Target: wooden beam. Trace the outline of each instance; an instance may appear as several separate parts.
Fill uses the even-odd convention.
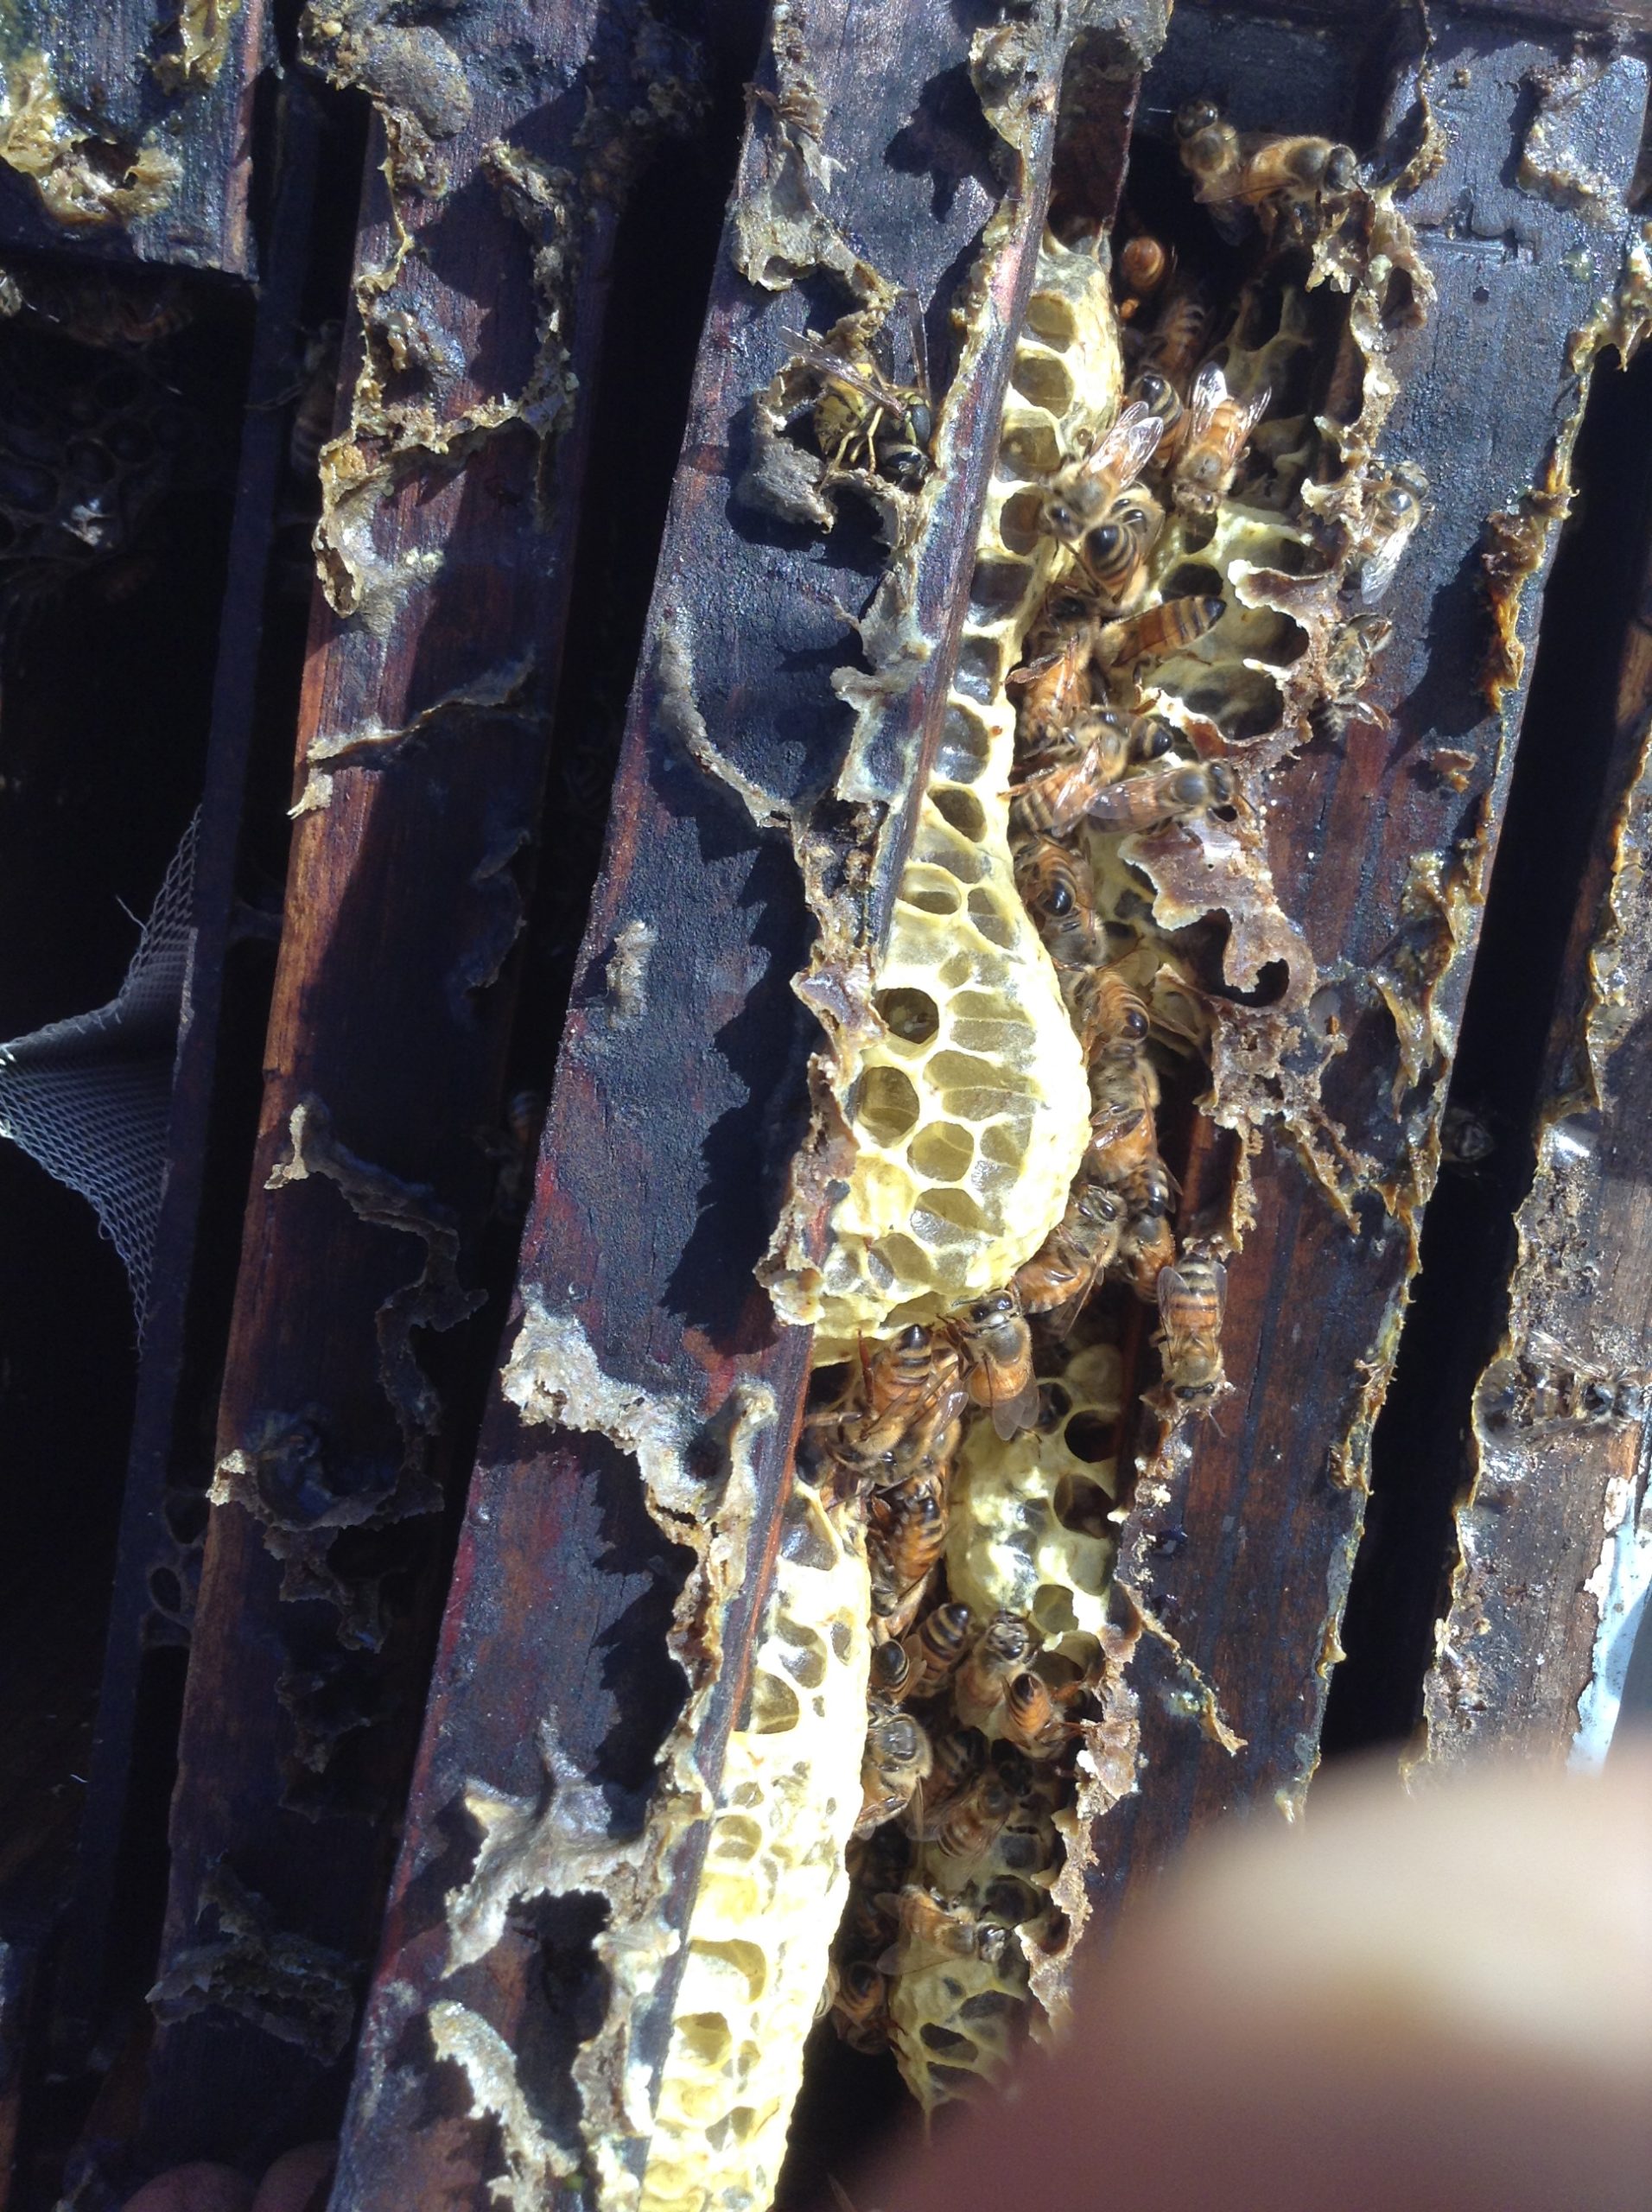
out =
[[[1434,10],[1432,65],[1440,161],[1405,205],[1437,286],[1428,320],[1393,356],[1402,389],[1382,440],[1385,454],[1419,460],[1433,485],[1433,511],[1383,607],[1395,631],[1368,697],[1392,726],[1361,710],[1303,753],[1278,780],[1268,846],[1283,910],[1303,925],[1323,984],[1318,1017],[1341,1034],[1324,1100],[1347,1142],[1375,1171],[1344,1173],[1270,1140],[1254,1161],[1254,1224],[1232,1268],[1223,1357],[1239,1391],[1215,1425],[1146,1457],[1121,1548],[1120,1579],[1166,1633],[1141,1644],[1143,1787],[1098,1830],[1097,1897],[1110,1906],[1203,1822],[1241,1805],[1293,1809],[1311,1777],[1350,1569],[1362,1529],[1370,1428],[1386,1389],[1437,1160],[1438,1128],[1524,701],[1523,660],[1550,556],[1590,355],[1584,332],[1619,283],[1628,233],[1620,198],[1634,171],[1646,97],[1645,65],[1626,55],[1608,59],[1564,124],[1568,156],[1606,179],[1599,208],[1559,205],[1566,192],[1515,181],[1534,113],[1533,86],[1566,61],[1566,40]],[[1144,86],[1144,106],[1169,107],[1209,82],[1222,23],[1190,10],[1176,16],[1164,60]],[[1306,29],[1258,26],[1275,64],[1229,86],[1240,125],[1275,123],[1274,85],[1296,82],[1295,43],[1325,70],[1324,42]],[[1206,1131],[1194,1139],[1183,1219],[1225,1205],[1233,1155]],[[1388,95],[1382,141],[1416,145],[1414,90],[1406,72]],[[1484,556],[1506,554],[1494,583]]]
[[[483,1956],[466,1956],[454,1932],[485,1825],[550,1823],[600,1790],[620,1839],[658,1834],[657,1762],[683,1696],[664,1636],[685,1568],[643,1504],[658,1437],[675,1434],[711,1495],[743,1465],[743,1512],[697,1523],[728,1548],[689,1640],[724,1656],[719,1669],[692,1651],[689,1719],[670,1758],[715,1794],[773,1555],[810,1350],[808,1332],[779,1327],[755,1278],[807,1116],[803,1065],[816,1038],[790,990],[808,955],[811,924],[791,843],[770,824],[802,820],[839,776],[852,717],[826,679],[854,658],[843,613],[861,613],[886,556],[847,502],[830,536],[773,518],[743,495],[754,400],[795,349],[808,307],[827,321],[854,302],[823,270],[858,257],[928,307],[932,334],[961,282],[988,302],[940,411],[938,488],[908,573],[928,652],[892,697],[861,753],[891,810],[864,891],[867,939],[874,937],[940,725],[1019,311],[1032,275],[1048,183],[1061,50],[991,48],[1017,91],[998,111],[1015,145],[999,143],[970,86],[970,36],[939,0],[892,14],[867,0],[807,0],[776,11],[718,267],[639,677],[632,695],[605,870],[588,931],[521,1261],[503,1379],[485,1422],[333,2202],[360,2212],[429,2199],[483,2204],[492,2158],[640,2168],[651,2082],[662,2063],[708,1821],[691,1819],[654,1862],[659,1886],[637,1910],[639,1938],[665,1947],[650,1994],[617,2029],[630,2101],[626,2117],[580,2113],[569,2065],[592,2032],[590,1942],[602,1916],[573,1882],[525,1869]],[[459,2008],[504,2070],[492,2086],[444,2066],[430,2022]],[[1119,10],[1109,26],[1120,70],[1159,34],[1150,12]]]
[[[264,0],[186,0],[168,15],[135,0],[57,8],[47,0],[26,0],[7,12],[0,48],[6,112],[0,124],[0,243],[67,250],[97,259],[171,264],[251,276],[254,257],[248,213],[255,88],[270,35]]]
[[[655,131],[694,112],[683,48],[639,7],[586,5],[504,6],[469,29],[462,56],[440,29],[365,29],[348,10],[317,26],[323,65],[376,97],[384,126],[371,156],[339,435],[323,454],[326,604],[317,603],[301,717],[293,844],[260,1121],[218,1429],[218,1500],[206,1543],[172,1817],[173,1866],[144,2140],[150,2164],[210,2154],[250,2159],[336,2119],[360,1975],[372,1945],[446,1562],[443,1491],[467,1456],[467,1364],[486,1357],[484,1249],[498,1192],[505,1071],[545,767],[614,232],[628,178]]]
[[[1642,551],[1621,587],[1631,607],[1604,702],[1581,671],[1573,712],[1554,733],[1576,775],[1585,771],[1578,715],[1602,712],[1607,721],[1604,780],[1554,1007],[1530,1139],[1535,1172],[1515,1218],[1517,1244],[1501,1340],[1474,1383],[1466,1444],[1468,1485],[1456,1509],[1456,1571],[1423,1691],[1419,1765],[1448,1768],[1490,1749],[1515,1750],[1538,1760],[1598,1763],[1611,1742],[1648,1577],[1644,1460],[1652,1358],[1645,1254],[1652,1159],[1646,1122],[1646,1011],[1652,1000],[1652,948],[1645,929],[1644,861],[1652,790],[1648,706],[1652,695],[1652,463],[1640,442],[1611,457],[1628,480]]]

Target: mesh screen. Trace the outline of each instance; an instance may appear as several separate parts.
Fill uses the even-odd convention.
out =
[[[95,1012],[54,1023],[0,1046],[0,1133],[26,1151],[56,1179],[89,1199],[125,1267],[140,1322],[144,1313],[167,1159],[167,1140],[175,1055],[193,945],[192,893],[198,817],[192,820],[169,865],[119,993]]]

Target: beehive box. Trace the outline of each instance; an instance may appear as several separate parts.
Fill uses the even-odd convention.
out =
[[[355,14],[310,29],[315,62],[379,103],[388,161],[359,239],[334,436],[322,454],[319,601],[292,794],[297,823],[239,1281],[232,1307],[137,2130],[86,2153],[106,2179],[187,2154],[250,2158],[335,2121],[351,2082],[336,2202],[756,2204],[802,2196],[899,2074],[926,2107],[987,2090],[1029,2034],[1059,2025],[1071,1948],[1189,1828],[1238,1804],[1295,1806],[1308,1783],[1371,1478],[1372,1437],[1398,1358],[1475,1396],[1478,1497],[1426,1691],[1434,1756],[1471,1713],[1568,1743],[1579,1691],[1604,1712],[1620,1659],[1602,1626],[1633,1602],[1634,1328],[1609,1342],[1555,1306],[1587,1243],[1590,1201],[1548,1135],[1505,1342],[1401,1327],[1442,1158],[1482,1207],[1470,1311],[1484,1321],[1502,1282],[1524,1108],[1509,1087],[1446,1116],[1458,1036],[1496,1058],[1464,1009],[1513,780],[1540,593],[1566,508],[1573,442],[1596,360],[1629,352],[1645,312],[1643,248],[1630,207],[1645,68],[1633,49],[1573,52],[1556,28],[1437,12],[1419,48],[1402,21],[1104,10],[1078,34],[1037,13],[971,34],[935,9],[869,72],[859,41],[886,35],[850,9],[778,7],[766,35],[658,550],[645,504],[588,498],[585,455],[632,455],[668,302],[683,345],[702,305],[618,209],[634,185],[649,224],[671,199],[670,165],[734,124],[740,33],[701,61],[645,14],[572,14],[546,34],[504,14],[474,53],[412,81]],[[1602,736],[1573,815],[1592,876],[1556,868],[1560,924],[1577,907],[1542,1126],[1603,1160],[1627,1009],[1638,738]],[[1420,1479],[1384,1485],[1330,1742],[1402,1730],[1424,1691],[1454,1442],[1438,1437]],[[1490,1540],[1501,1453],[1598,1455],[1598,1502],[1570,1515],[1587,1583],[1565,1613],[1566,1692],[1517,1687],[1538,1640],[1515,1605],[1561,1508],[1528,1483],[1517,1559]],[[133,1486],[105,1695],[101,1798],[139,1821],[131,1643],[152,1618],[157,1493]],[[86,1851],[58,2021],[96,2019],[118,1919],[107,1820]],[[594,825],[604,776],[586,725],[636,658],[606,852],[581,946],[556,871]],[[654,576],[639,648],[591,645],[617,579]],[[383,1923],[387,1823],[406,1792],[417,1698],[439,1611],[440,1647]],[[1541,798],[1564,779],[1541,712],[1518,758]],[[1643,479],[1620,472],[1614,524],[1643,543]],[[572,976],[552,1084],[550,943]],[[177,1376],[183,1322],[146,1357],[152,1400]],[[509,1306],[537,1090],[550,1092]],[[580,111],[545,106],[540,73],[583,81]],[[452,280],[486,238],[496,295]],[[908,297],[928,334],[932,389],[915,361]]]

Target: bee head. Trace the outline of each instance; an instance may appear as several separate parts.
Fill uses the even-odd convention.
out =
[[[1323,175],[1324,188],[1339,194],[1352,190],[1358,182],[1357,160],[1351,148],[1340,143],[1330,147],[1325,156]]]
[[[1231,800],[1235,789],[1234,778],[1230,768],[1223,762],[1218,760],[1207,763],[1202,773],[1213,803],[1226,804]]]
[[[1222,118],[1219,109],[1210,100],[1193,99],[1184,104],[1175,113],[1174,128],[1177,137],[1185,143],[1219,124]]]
[[[923,483],[931,467],[929,456],[916,445],[902,445],[892,446],[880,454],[881,473],[905,489],[916,489]]]
[[[1198,482],[1184,480],[1175,486],[1173,497],[1176,509],[1185,517],[1199,519],[1210,519],[1215,517],[1217,506],[1217,494],[1208,485]]]
[[[1079,520],[1067,502],[1057,497],[1046,498],[1043,506],[1043,519],[1049,531],[1064,543],[1072,543],[1080,534],[1082,526]]]

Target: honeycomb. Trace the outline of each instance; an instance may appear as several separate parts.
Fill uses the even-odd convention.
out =
[[[748,1708],[731,1735],[696,1900],[640,2195],[639,2212],[736,2212],[772,2199],[802,2070],[804,2043],[826,1982],[829,1943],[847,1894],[846,1847],[861,1805],[860,1767],[866,1725],[869,1596],[864,1547],[852,1516],[840,1526],[812,1488],[797,1482],[786,1508],[774,1579],[753,1659]]]
[[[858,1148],[849,1189],[833,1217],[816,1359],[859,1350],[810,1430],[821,1479],[867,1510],[873,1584],[906,1589],[898,1618],[875,1618],[867,1818],[853,1847],[850,1904],[836,1945],[835,2024],[861,2050],[887,2046],[925,2111],[996,2079],[1040,2011],[1058,2021],[1090,1850],[1085,1823],[1130,1786],[1134,1738],[1115,1689],[1132,1601],[1113,1589],[1124,1427],[1139,1396],[1160,1414],[1161,1442],[1230,1389],[1221,1360],[1223,1264],[1245,1224],[1243,1147],[1227,1218],[1178,1222],[1178,1184],[1158,1152],[1161,1086],[1242,1132],[1277,1118],[1332,1185],[1347,1162],[1322,1122],[1304,1012],[1318,980],[1301,934],[1279,908],[1267,864],[1261,779],[1358,696],[1390,630],[1375,607],[1425,508],[1426,484],[1374,448],[1394,392],[1388,322],[1420,317],[1429,281],[1391,199],[1356,183],[1180,221],[1162,296],[1134,296],[1121,259],[1119,303],[1056,277],[1108,262],[1047,246],[1013,382],[945,735],[874,1001],[884,1026],[846,1095]],[[1057,1141],[1031,1124],[988,1237],[949,1239],[935,1223],[935,1166],[952,1149],[972,1228],[986,1213],[975,1172],[1003,1109],[973,1126],[948,1086],[952,1054],[994,1048],[1014,1077],[1032,1065],[988,1001],[969,872],[957,869],[960,798],[1011,794],[1025,913],[1050,955],[1020,995],[1048,1065],[1080,1064],[1081,1147],[1066,1143],[1072,1094],[1041,1081]],[[1007,1290],[1039,1382],[1037,1422],[1026,1425],[1020,1381],[958,1414],[964,1300]],[[1085,463],[1138,435],[1121,416],[1158,374],[1182,410],[1084,511]],[[930,1777],[904,1803],[874,1762],[897,1707],[924,1731]],[[1347,341],[1364,355],[1357,414],[1349,422],[1315,410]],[[1160,1310],[1145,1389],[1121,1357],[1133,1300]],[[1239,998],[1271,962],[1287,972],[1279,1010],[1257,1014]],[[914,1553],[911,1529],[941,1529],[939,1554]],[[1252,158],[1230,133],[1223,162]],[[1219,275],[1243,270],[1224,306]],[[1231,252],[1260,229],[1263,252]]]
[[[1018,896],[1007,836],[1016,716],[1004,684],[1049,585],[1057,549],[1037,524],[1041,480],[1077,443],[1099,432],[1116,412],[1122,367],[1106,271],[1096,255],[1045,238],[1012,371],[953,688],[873,995],[881,1032],[837,1073],[856,1147],[846,1188],[833,1211],[818,1300],[806,1312],[777,1284],[782,1311],[816,1322],[822,1357],[842,1357],[859,1338],[883,1337],[999,1287],[1039,1244],[1061,1211],[1086,1139],[1090,1107],[1083,1055],[1064,1014],[1054,968]]]
[[[975,1423],[961,1450],[953,1484],[945,1568],[948,1589],[983,1622],[1001,1612],[1030,1620],[1043,1637],[1038,1664],[1057,1673],[1088,1674],[1097,1658],[1116,1543],[1103,1529],[1120,1487],[1113,1441],[1124,1402],[1122,1363],[1116,1346],[1098,1341],[1060,1356],[1042,1390],[1045,1418],[1007,1444],[986,1421]],[[889,2000],[893,2048],[905,2080],[926,2111],[997,2077],[1012,2058],[1028,1996],[1027,1960],[1055,1929],[1049,1892],[1064,1853],[1054,1816],[1064,1790],[1053,1773],[1013,1822],[980,1853],[958,1854],[935,1840],[918,1844],[909,1878],[983,1923],[1020,1929],[1006,1961],[938,1957],[894,1976]]]

